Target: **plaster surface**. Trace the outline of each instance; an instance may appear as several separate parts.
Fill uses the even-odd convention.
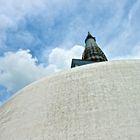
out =
[[[139,140],[140,138],[140,60],[126,60],[124,61],[115,61],[96,63],[74,68],[63,72],[58,73],[35,82],[19,91],[19,92],[6,103],[0,107],[0,140]]]

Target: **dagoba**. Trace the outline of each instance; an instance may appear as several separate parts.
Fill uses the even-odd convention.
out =
[[[121,60],[117,61],[106,61],[99,63],[95,63],[57,73],[39,80],[25,87],[17,93],[3,105],[0,108],[0,140],[139,140],[140,138],[140,60]]]
[[[91,35],[89,31],[88,34],[85,40],[85,47],[82,57],[82,59],[72,59],[71,69],[72,68],[78,66],[79,66],[91,63],[106,61],[108,61],[107,58],[104,53],[99,47],[96,42],[96,38]]]

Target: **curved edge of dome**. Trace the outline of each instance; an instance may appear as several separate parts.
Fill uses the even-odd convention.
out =
[[[0,108],[4,106],[6,104],[11,100],[21,94],[24,93],[25,90],[32,88],[32,86],[33,86],[44,81],[55,78],[56,77],[61,77],[63,74],[63,76],[69,74],[77,72],[82,70],[85,71],[88,69],[93,68],[98,68],[106,66],[111,66],[113,65],[118,66],[126,64],[130,65],[130,64],[134,65],[132,64],[136,63],[140,64],[140,59],[131,59],[129,60],[117,60],[107,61],[96,63],[89,64],[77,67],[76,67],[72,69],[62,70],[64,71],[54,73],[48,76],[46,76],[40,79],[35,81],[24,87],[18,91],[12,96],[4,103],[0,106]]]

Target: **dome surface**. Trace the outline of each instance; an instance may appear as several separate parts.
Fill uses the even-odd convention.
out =
[[[16,95],[0,107],[0,140],[136,140],[140,139],[140,60],[124,60],[122,61],[115,61],[95,63],[79,67],[55,74],[49,77],[47,77],[35,82],[19,91]]]

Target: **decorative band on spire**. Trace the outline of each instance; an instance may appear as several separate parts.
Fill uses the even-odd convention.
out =
[[[95,46],[90,46],[92,47],[86,48],[85,49],[82,56],[82,60],[89,60],[95,62],[97,62],[108,61],[105,55],[101,49],[99,47]]]

